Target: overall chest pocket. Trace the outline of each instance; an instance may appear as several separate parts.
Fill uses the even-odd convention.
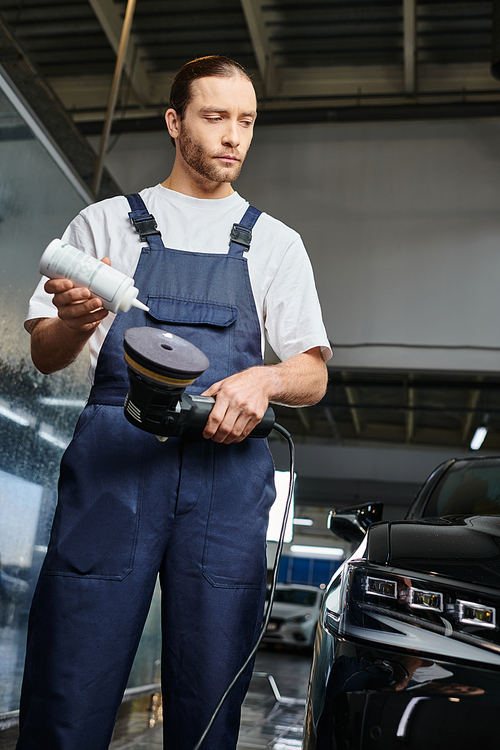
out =
[[[147,303],[150,309],[148,315],[148,325],[159,327],[183,338],[199,348],[209,359],[210,365],[206,372],[199,377],[189,391],[195,393],[200,393],[214,383],[227,377],[234,372],[232,365],[232,355],[238,311],[236,306],[218,303],[210,301],[170,296],[149,296]]]

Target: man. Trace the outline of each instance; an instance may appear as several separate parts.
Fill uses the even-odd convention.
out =
[[[162,586],[164,746],[173,750],[192,750],[226,687],[249,653],[259,631],[265,591],[265,536],[269,508],[274,498],[274,469],[266,440],[244,439],[264,415],[270,401],[295,406],[314,404],[324,395],[327,379],[325,361],[330,355],[309,262],[298,234],[249,206],[232,188],[250,146],[256,115],[255,91],[247,73],[235,62],[216,56],[193,61],[182,68],[173,84],[165,122],[177,150],[173,169],[166,181],[135,196],[114,198],[84,209],[65,232],[64,239],[133,277],[150,312],[135,310],[114,316],[102,308],[101,300],[67,280],[50,280],[34,294],[25,326],[32,336],[32,359],[39,370],[48,374],[70,365],[89,341],[93,388],[62,463],[58,503],[49,547],[33,601],[21,708],[19,750],[106,750],[159,572]],[[211,365],[189,391],[215,397],[215,405],[200,438],[170,438],[165,444],[127,423],[122,412],[128,381],[123,356],[123,333],[128,327],[152,325],[181,335],[205,351]],[[229,697],[202,747],[208,750],[230,750],[236,747],[241,706],[252,670],[248,670]],[[160,232],[140,237],[131,222],[149,214],[155,217]],[[272,366],[262,365],[264,331],[282,362]]]

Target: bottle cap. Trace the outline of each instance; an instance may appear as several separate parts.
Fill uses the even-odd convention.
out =
[[[138,300],[134,299],[131,304],[135,307],[147,312],[149,312],[150,308]]]
[[[124,312],[128,312],[132,306],[138,308],[147,312],[149,308],[138,300],[137,301],[137,297],[139,290],[135,286],[131,285],[124,291],[119,304],[119,309]]]

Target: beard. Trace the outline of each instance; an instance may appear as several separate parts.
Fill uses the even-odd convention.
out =
[[[240,160],[233,164],[225,166],[215,162],[214,159],[218,156],[231,153],[233,149],[227,148],[220,154],[216,154],[210,155],[202,145],[196,142],[186,130],[185,127],[181,127],[179,138],[179,146],[180,152],[185,162],[199,175],[204,178],[217,183],[221,183],[226,182],[230,183],[237,179],[240,173],[244,159],[241,154],[235,154]]]

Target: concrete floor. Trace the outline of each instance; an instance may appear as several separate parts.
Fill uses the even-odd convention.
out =
[[[252,750],[268,748],[275,750],[296,750],[301,747],[305,704],[311,660],[312,655],[290,651],[278,650],[273,647],[259,650],[250,687],[243,706],[241,726],[237,750]],[[256,676],[265,672],[273,676],[281,697],[277,701],[267,678]]]
[[[259,650],[249,691],[243,705],[241,726],[237,750],[298,750],[302,743],[302,726],[311,658],[311,654],[264,646]],[[110,750],[162,750],[162,720],[160,695],[153,698],[153,706],[149,697],[123,703],[119,711]],[[16,727],[0,731],[0,750],[14,750],[17,734]],[[270,678],[266,675],[271,675],[275,682],[274,693]]]

